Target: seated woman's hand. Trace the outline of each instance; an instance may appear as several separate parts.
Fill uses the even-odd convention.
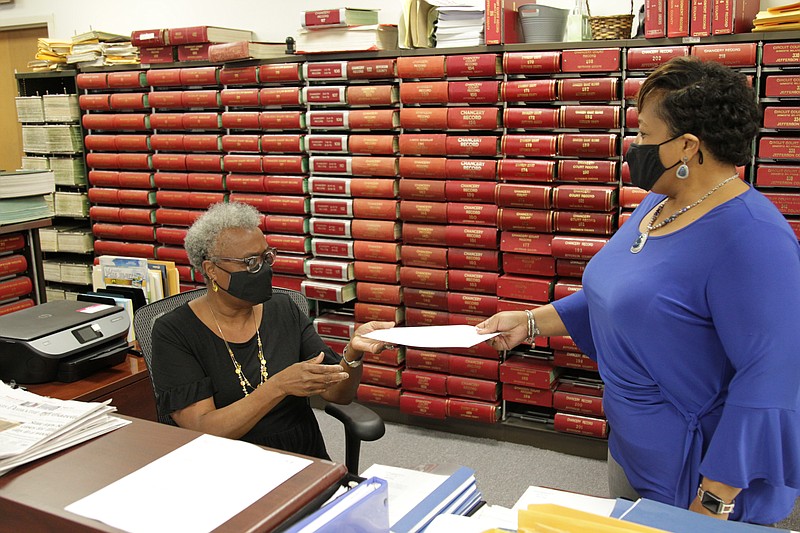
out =
[[[386,322],[372,321],[362,325],[355,330],[354,334],[349,343],[351,349],[358,352],[362,352],[379,353],[385,349],[394,347],[383,342],[363,337],[365,334],[382,329],[388,329],[395,326],[395,322]]]
[[[342,381],[346,380],[350,377],[348,373],[343,371],[342,367],[338,364],[328,365],[322,363],[325,355],[321,352],[317,356],[306,361],[296,363],[275,375],[269,381],[279,387],[285,395],[289,395],[303,397],[321,394]]]

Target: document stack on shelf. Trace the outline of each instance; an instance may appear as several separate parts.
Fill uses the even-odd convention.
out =
[[[105,403],[58,400],[41,396],[19,389],[14,389],[0,380],[0,476],[16,467],[124,426],[130,422],[108,415],[117,409]]]
[[[34,71],[41,71],[60,70],[66,67],[66,59],[72,48],[72,43],[68,41],[44,38],[39,38],[37,41],[37,52],[34,60],[28,61],[27,67]]]
[[[71,37],[72,47],[66,58],[67,64],[83,67],[103,66],[117,64],[131,64],[138,63],[138,48],[131,45],[128,36],[99,31],[90,31]]]
[[[341,8],[341,9],[305,11],[297,38],[297,53],[304,54],[335,52],[389,50],[397,48],[397,27],[393,25],[379,24],[377,9],[363,9]]]
[[[50,171],[19,171],[14,173],[0,173],[0,224],[11,224],[53,216],[47,202],[47,198],[55,191],[54,174]]]
[[[364,471],[362,477],[375,477],[388,481],[389,518],[390,530],[394,533],[411,533],[424,530],[437,516],[446,514],[467,515],[479,506],[482,500],[482,494],[477,487],[474,471],[467,467],[430,466],[428,471],[408,469],[375,464]]]
[[[435,9],[436,17],[434,24],[433,40],[436,48],[479,46],[484,44],[484,23],[485,17],[484,2],[480,1],[473,5],[455,6],[443,6]]]

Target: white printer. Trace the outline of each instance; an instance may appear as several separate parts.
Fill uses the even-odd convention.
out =
[[[72,382],[83,378],[98,370],[124,361],[129,346],[126,340],[130,322],[127,312],[123,307],[79,301],[62,300],[49,302],[8,314],[0,317],[0,379],[7,381],[14,380],[19,383],[38,383],[54,381]]]

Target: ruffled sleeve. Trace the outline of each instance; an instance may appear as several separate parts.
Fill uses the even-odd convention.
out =
[[[596,349],[592,337],[591,325],[590,324],[588,307],[584,291],[580,290],[564,298],[557,300],[552,304],[555,308],[573,340],[580,349],[588,356],[594,360],[597,360]]]
[[[788,225],[757,219],[743,227],[731,228],[733,237],[710,274],[707,295],[715,327],[732,367],[733,374],[721,418],[700,465],[700,474],[735,487],[747,488],[756,480],[763,480],[768,486],[800,488],[800,248]]]

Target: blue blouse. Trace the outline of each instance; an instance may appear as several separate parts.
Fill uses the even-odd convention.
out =
[[[692,502],[702,476],[745,490],[738,495],[732,519],[758,523],[774,523],[789,515],[800,488],[800,246],[794,233],[776,208],[760,193],[752,189],[717,207],[693,223],[670,234],[650,237],[639,254],[629,252],[642,219],[664,196],[650,193],[631,217],[589,263],[583,277],[583,290],[553,303],[570,334],[583,351],[597,360],[605,384],[604,405],[611,429],[609,444],[611,454],[623,467],[630,482],[641,496],[685,508]]]

